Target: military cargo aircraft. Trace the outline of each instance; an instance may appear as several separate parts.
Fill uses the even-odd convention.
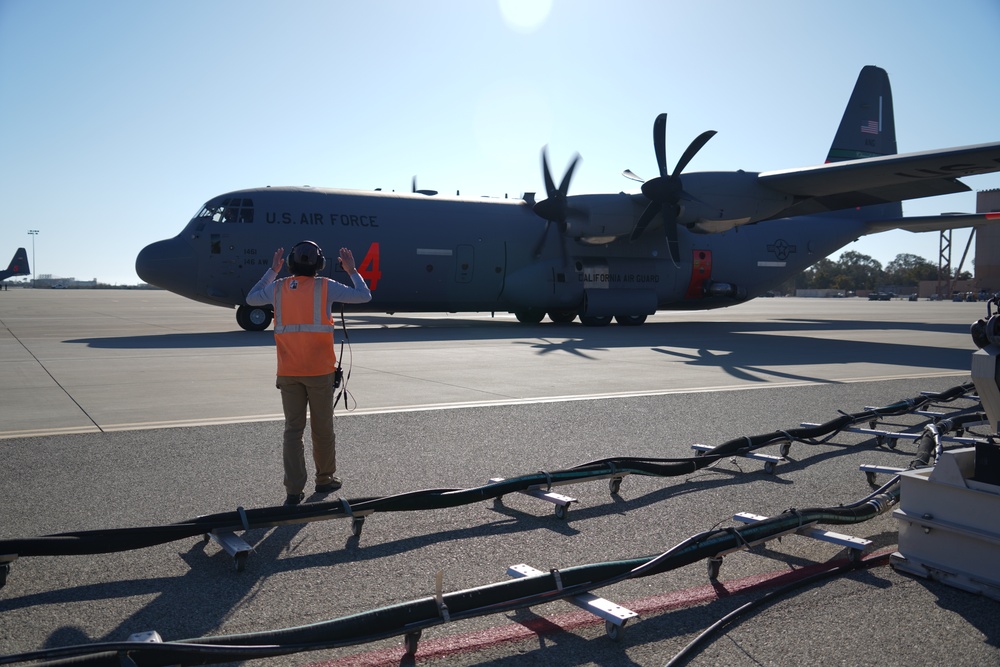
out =
[[[356,312],[512,312],[520,322],[539,323],[546,315],[554,322],[580,321],[586,325],[639,325],[659,309],[710,309],[737,304],[767,293],[812,264],[862,236],[893,229],[927,231],[966,227],[1000,218],[1000,213],[902,217],[902,200],[969,191],[957,177],[1000,171],[1000,142],[897,155],[891,90],[885,70],[867,65],[860,74],[824,165],[770,172],[685,172],[690,161],[716,133],[708,130],[693,140],[671,170],[667,162],[665,113],[652,124],[657,173],[646,181],[627,169],[622,175],[642,183],[638,191],[603,194],[568,194],[577,155],[557,185],[542,149],[543,197],[528,193],[518,200],[442,196],[427,190],[398,193],[295,187],[265,187],[222,194],[205,203],[178,236],[145,246],[136,259],[136,272],[146,282],[204,303],[236,308],[237,323],[246,330],[265,330],[273,319],[270,309],[246,305],[245,296],[270,264],[274,250],[307,239],[329,248],[350,247],[374,295],[370,303],[350,307]],[[325,273],[334,278],[337,268],[330,263]]]
[[[0,270],[0,282],[10,277],[30,275],[30,271],[25,248],[18,248],[13,257],[6,270]]]

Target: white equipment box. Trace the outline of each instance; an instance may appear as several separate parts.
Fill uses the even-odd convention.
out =
[[[963,448],[942,453],[935,467],[901,472],[900,506],[892,513],[899,523],[898,551],[891,556],[891,564],[896,569],[1000,600],[1000,486],[976,480],[976,448]]]

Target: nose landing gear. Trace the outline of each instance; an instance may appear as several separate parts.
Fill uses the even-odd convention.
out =
[[[262,331],[267,329],[273,318],[273,314],[270,308],[256,306],[242,305],[237,308],[236,319],[239,326],[243,329],[249,331]]]

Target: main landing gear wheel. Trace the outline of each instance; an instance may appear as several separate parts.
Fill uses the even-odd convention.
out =
[[[541,322],[545,315],[545,311],[540,309],[525,309],[523,310],[515,311],[514,314],[517,320],[522,323],[531,324],[537,324]]]
[[[646,321],[647,317],[646,315],[615,315],[615,319],[619,325],[630,326],[637,326],[642,324]]]
[[[236,319],[239,326],[245,330],[250,331],[262,331],[268,328],[273,318],[272,311],[268,308],[256,306],[241,305],[237,308]]]
[[[554,323],[565,324],[573,322],[577,316],[577,311],[573,310],[557,310],[548,312],[549,319]]]

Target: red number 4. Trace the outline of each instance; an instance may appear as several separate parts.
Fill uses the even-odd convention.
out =
[[[374,291],[381,276],[380,265],[380,254],[379,243],[376,242],[371,244],[364,258],[358,267],[358,271],[362,277],[366,280],[370,289]]]

